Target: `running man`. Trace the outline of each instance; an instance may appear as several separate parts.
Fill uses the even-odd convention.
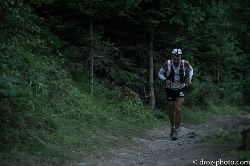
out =
[[[165,89],[167,97],[169,109],[169,116],[171,124],[171,129],[170,138],[174,140],[178,139],[178,130],[180,126],[180,122],[181,118],[180,113],[183,106],[184,101],[185,87],[191,85],[191,82],[193,74],[193,69],[187,60],[182,60],[182,50],[177,48],[172,50],[172,54],[171,59],[166,61],[162,66],[158,74],[159,78],[166,84],[166,88]],[[164,74],[166,74],[166,78],[165,76]]]

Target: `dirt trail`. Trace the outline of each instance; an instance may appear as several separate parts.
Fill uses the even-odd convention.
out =
[[[225,116],[217,118],[206,123],[185,126],[180,128],[180,134],[178,140],[174,141],[169,138],[169,127],[165,126],[165,127],[155,129],[147,131],[143,136],[133,138],[130,144],[125,147],[118,149],[114,150],[110,150],[107,154],[98,156],[100,157],[95,160],[93,165],[102,166],[187,166],[192,165],[194,166],[193,161],[196,160],[200,161],[202,159],[207,160],[226,159],[226,147],[222,146],[218,148],[219,145],[209,144],[210,143],[201,142],[201,139],[217,130],[230,127],[233,125],[235,125],[244,120],[250,120],[250,115],[246,115],[244,116],[240,115],[234,116]],[[79,166],[89,166],[89,164],[83,163],[78,163]]]

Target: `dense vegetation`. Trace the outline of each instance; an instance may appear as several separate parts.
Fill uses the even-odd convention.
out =
[[[73,151],[90,151],[96,148],[95,144],[99,145],[111,142],[116,136],[126,133],[134,134],[155,124],[159,115],[158,111],[150,111],[148,105],[151,109],[166,110],[166,101],[162,82],[158,80],[157,73],[162,63],[168,59],[172,48],[180,47],[184,53],[184,59],[188,59],[193,66],[195,75],[186,103],[190,108],[198,111],[207,110],[212,105],[245,105],[250,102],[249,94],[250,90],[250,50],[249,46],[250,28],[249,16],[250,12],[250,2],[245,0],[198,0],[181,0],[177,1],[171,0],[114,0],[2,0],[0,4],[0,56],[1,60],[0,87],[1,108],[0,117],[0,147],[1,161],[28,162],[26,158],[36,162],[46,157],[49,162],[64,162],[72,159]],[[55,160],[59,155],[63,161]]]

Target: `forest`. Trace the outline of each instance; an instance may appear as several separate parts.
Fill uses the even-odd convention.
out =
[[[132,136],[163,123],[167,120],[167,102],[164,88],[165,84],[158,78],[158,72],[162,64],[171,58],[171,52],[173,48],[180,48],[183,53],[183,59],[188,60],[194,70],[192,85],[188,90],[184,106],[185,112],[183,116],[184,120],[194,122],[202,120],[208,114],[225,114],[229,112],[239,112],[243,110],[250,113],[250,42],[250,1],[246,0],[0,0],[0,7],[0,104],[0,163],[4,165],[32,165],[41,164],[64,165],[66,161],[72,161],[104,149],[110,144],[126,141]]]

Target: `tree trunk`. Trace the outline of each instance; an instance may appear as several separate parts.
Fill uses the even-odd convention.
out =
[[[90,39],[91,43],[90,58],[90,70],[91,74],[90,72],[91,82],[91,93],[93,93],[94,89],[94,62],[93,47],[93,18],[94,17],[90,16]]]
[[[218,61],[217,74],[217,83],[219,86],[220,80],[220,64],[218,59]]]
[[[239,138],[238,143],[239,141],[238,146],[238,150],[243,150],[241,151],[247,150],[247,134],[250,133],[250,125],[249,127],[245,127],[241,129],[240,128],[239,134]]]
[[[240,153],[242,150],[242,152],[247,151],[248,148],[246,147],[250,145],[247,145],[248,141],[247,142],[248,138],[247,140],[248,135],[246,135],[250,133],[250,126],[246,126],[246,127],[241,128],[238,133],[239,133],[238,143],[237,150],[238,148],[238,161],[245,161],[247,160],[247,156],[245,155],[239,155],[239,154],[243,154],[245,153]]]
[[[149,104],[151,109],[154,109],[155,107],[155,97],[153,83],[154,83],[153,80],[154,64],[153,59],[154,61],[153,48],[153,32],[151,32],[150,35],[149,51],[149,85],[150,93]]]

